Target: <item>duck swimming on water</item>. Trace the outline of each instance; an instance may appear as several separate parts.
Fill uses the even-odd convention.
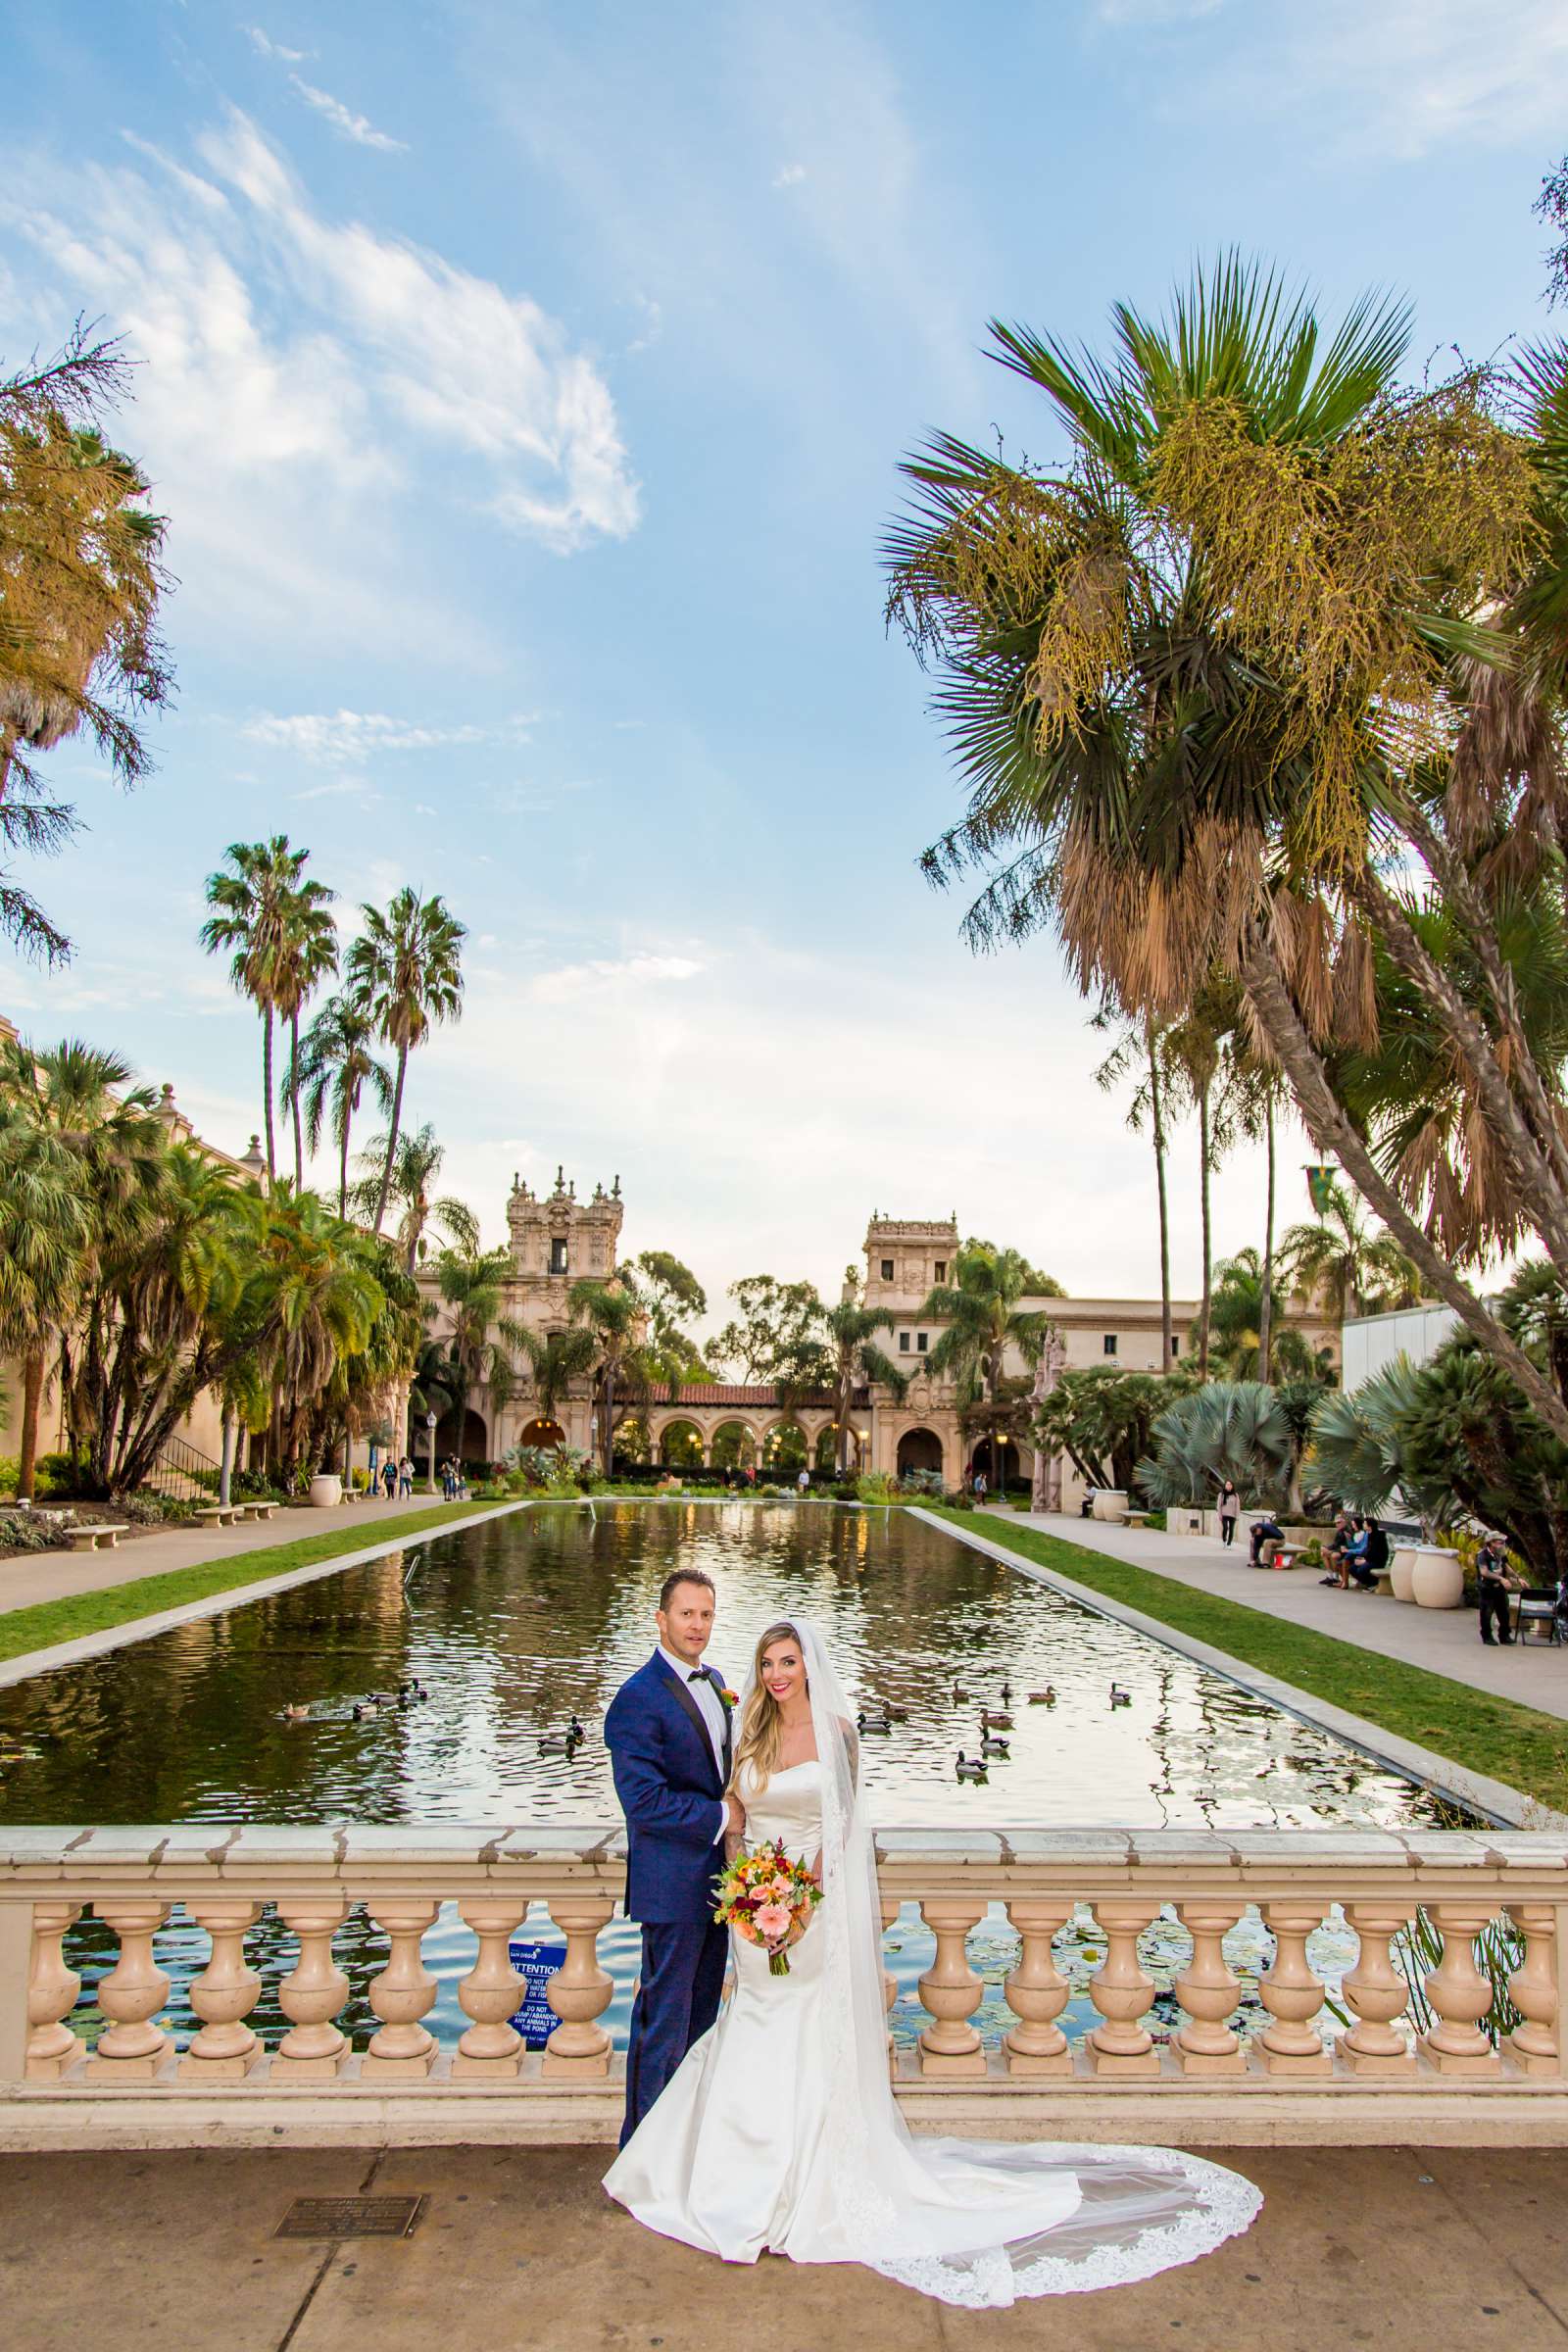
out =
[[[987,1768],[982,1759],[967,1759],[961,1749],[957,1756],[956,1769],[956,1775],[960,1780],[983,1781],[987,1779]]]

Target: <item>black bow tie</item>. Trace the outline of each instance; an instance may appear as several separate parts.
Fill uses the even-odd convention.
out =
[[[701,1682],[706,1682],[709,1678],[707,1670],[702,1668],[688,1672],[688,1683]]]

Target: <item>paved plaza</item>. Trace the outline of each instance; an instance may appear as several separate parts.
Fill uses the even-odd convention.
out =
[[[769,2352],[1142,2352],[1167,2343],[1188,2352],[1336,2352],[1348,2345],[1425,2352],[1435,2343],[1557,2352],[1568,2344],[1568,2152],[1417,2148],[1215,2151],[1261,2186],[1267,2202],[1254,2229],[1202,2261],[1135,2286],[979,2314],[946,2308],[856,2268],[730,2267],[646,2232],[602,2197],[603,2149],[291,2149],[10,2157],[0,2161],[0,2253],[9,2341],[27,2352],[79,2352],[84,2343],[112,2343],[122,2352],[426,2352],[476,2344],[507,2352],[710,2352],[732,2341],[766,2344]],[[424,2193],[424,2213],[408,2240],[282,2241],[271,2234],[296,2197]]]

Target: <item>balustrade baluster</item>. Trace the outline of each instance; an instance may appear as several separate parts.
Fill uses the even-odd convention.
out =
[[[597,1937],[615,1908],[611,1898],[592,1894],[552,1897],[548,1906],[551,1918],[566,1937],[566,1957],[563,1967],[548,1981],[547,1993],[551,2005],[563,2022],[552,2034],[545,2049],[542,2072],[546,2077],[576,2078],[602,2077],[608,2074],[612,2047],[610,2034],[595,2022],[612,1997],[612,1980],[597,1963]]]
[[[882,1973],[885,2011],[890,2021],[887,2036],[888,2063],[891,2072],[896,2072],[896,2055],[891,2028],[891,2011],[897,2000],[899,1991],[898,1981],[882,1960]],[[890,1930],[899,1917],[902,1906],[896,1898],[883,1897],[880,1901],[880,1918],[883,1934]]]
[[[1374,1902],[1369,1904],[1351,1903],[1346,1907],[1346,1918],[1358,1937],[1359,1951],[1355,1967],[1343,1981],[1343,1995],[1357,2021],[1339,2041],[1339,2052],[1352,2073],[1370,2077],[1406,2075],[1416,2070],[1415,2053],[1396,2023],[1409,2005],[1408,1984],[1390,1954],[1391,1941],[1413,1918],[1413,1906]]]
[[[527,1912],[521,1898],[472,1899],[460,1903],[461,1916],[478,1937],[478,1954],[474,1968],[458,1984],[458,1997],[465,2014],[475,2021],[461,2036],[451,2070],[455,2078],[516,2077],[523,2053],[522,2038],[508,2021],[518,2010],[524,1990],[523,1979],[511,1965],[510,1941]]]
[[[1259,1979],[1259,1996],[1272,2021],[1256,2045],[1270,2074],[1316,2077],[1332,2074],[1332,2058],[1312,2021],[1322,2012],[1324,1989],[1305,1957],[1306,1940],[1322,1925],[1322,1906],[1273,1902],[1261,1906],[1264,1919],[1276,1941],[1273,1963]]]
[[[190,1986],[190,2007],[203,2022],[180,2061],[178,2071],[182,2079],[201,2081],[242,2080],[263,2053],[257,2034],[244,2021],[256,2006],[262,1991],[261,1976],[244,1962],[244,1936],[261,1919],[263,1906],[257,1902],[201,1900],[190,1905],[192,1921],[212,1935],[212,1952],[207,1968]]]
[[[43,1901],[33,1905],[31,1949],[27,1996],[27,2014],[30,2031],[25,2052],[25,2075],[28,2080],[58,2080],[83,2053],[83,2046],[65,2022],[74,2010],[80,1987],[80,1976],[66,1965],[61,1945],[65,1934],[82,1916],[80,1904]]]
[[[1200,1899],[1177,1904],[1177,1916],[1193,1939],[1193,1955],[1187,1971],[1175,1984],[1176,1996],[1189,2016],[1172,2040],[1174,2055],[1186,2074],[1227,2075],[1245,2073],[1246,2057],[1237,2034],[1228,2023],[1240,2001],[1240,1985],[1223,1955],[1223,1938],[1242,1917],[1240,1903]]]
[[[1007,1919],[1020,1935],[1020,1959],[1004,1984],[1005,1999],[1019,2021],[1004,2037],[1003,2048],[1009,2073],[1023,2078],[1071,2073],[1071,2050],[1056,2021],[1068,2003],[1071,1988],[1055,1968],[1053,1949],[1054,1936],[1072,1915],[1073,1905],[1065,1899],[1048,1901],[1009,1900],[1006,1905]]]
[[[983,1983],[967,1964],[966,1935],[984,1917],[984,1905],[978,1901],[932,1900],[921,1902],[921,1917],[936,1938],[936,1952],[932,1968],[918,1981],[922,2001],[934,2020],[919,2036],[921,2073],[927,2077],[983,2077],[986,2071],[985,2051],[978,2032],[966,2022],[983,1997]]]
[[[151,2022],[167,2001],[171,1979],[155,1964],[152,1947],[153,1934],[166,1923],[172,1906],[158,1900],[114,1899],[96,1904],[97,1916],[118,1936],[120,1947],[115,1968],[98,1983],[96,2003],[112,2023],[99,2036],[87,2072],[96,2082],[153,2080],[172,2047],[172,2038]]]
[[[1149,2011],[1155,1990],[1138,1956],[1138,1938],[1158,1914],[1158,1906],[1151,1901],[1106,1901],[1094,1904],[1094,1916],[1107,1942],[1107,1954],[1100,1969],[1089,1979],[1090,1995],[1103,2022],[1092,2030],[1086,2039],[1086,2054],[1095,2072],[1110,2075],[1156,2076],[1160,2062],[1150,2033],[1138,2022]]]
[[[1475,1963],[1471,1940],[1491,1923],[1494,1911],[1490,1900],[1431,1905],[1429,1915],[1443,1941],[1442,1963],[1424,1978],[1424,1989],[1438,2021],[1421,2037],[1421,2048],[1439,2072],[1464,2076],[1488,2076],[1500,2072],[1500,2057],[1478,2023],[1492,2008],[1494,1993],[1491,1980]]]
[[[332,1960],[332,1937],[349,1917],[349,1902],[323,1898],[313,1900],[281,1900],[277,1910],[284,1927],[299,1938],[299,1957],[295,1967],[281,1982],[278,1997],[283,2014],[292,2021],[272,2060],[271,2075],[286,2082],[334,2079],[350,2054],[347,2037],[334,2021],[347,2003],[350,1989],[347,1976]]]
[[[437,1918],[439,1903],[390,1897],[377,1900],[370,1916],[389,1937],[389,1956],[385,1968],[369,1983],[368,1998],[383,2025],[368,2042],[360,2070],[365,2080],[423,2078],[428,2074],[437,2052],[433,2034],[419,2022],[434,2002],[437,1980],[422,1966],[421,1937]]]
[[[1556,1950],[1556,1911],[1552,1904],[1510,1905],[1508,1916],[1527,1943],[1524,1960],[1508,1979],[1509,1995],[1525,2021],[1509,2035],[1509,2046],[1519,2067],[1528,2074],[1555,2076],[1561,2071],[1557,2028]]]

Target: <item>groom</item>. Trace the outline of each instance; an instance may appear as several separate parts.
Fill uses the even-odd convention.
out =
[[[615,1786],[628,1828],[626,1915],[642,1923],[641,1984],[630,2023],[623,2146],[692,2045],[716,2020],[727,1954],[727,1933],[713,1922],[715,1875],[723,1868],[723,1838],[744,1828],[744,1809],[728,1788],[732,1748],[730,1702],[715,1672],[702,1663],[714,1616],[715,1589],[701,1570],[682,1569],[665,1578],[656,1615],[660,1643],[651,1659],[617,1692],[604,1720]]]

